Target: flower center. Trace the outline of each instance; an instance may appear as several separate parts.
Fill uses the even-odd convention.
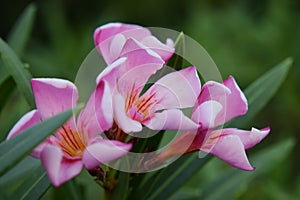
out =
[[[83,131],[72,130],[71,128],[63,126],[58,132],[59,136],[59,145],[64,153],[72,157],[80,156],[81,157],[83,152],[87,145],[87,140],[86,136],[81,132]]]
[[[155,104],[156,102],[154,98],[153,98],[155,94],[154,94],[147,96],[138,98],[129,109],[128,112],[131,118],[137,121],[142,122],[146,120],[150,117],[151,113],[151,109]]]

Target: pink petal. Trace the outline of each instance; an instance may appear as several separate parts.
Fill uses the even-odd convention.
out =
[[[76,176],[81,172],[83,164],[82,163],[80,159],[78,159],[70,160],[63,157],[63,154],[60,148],[56,146],[51,145],[47,145],[43,150],[41,154],[41,161],[52,184],[57,187]]]
[[[162,43],[155,37],[153,36],[147,36],[141,40],[141,43],[146,46],[148,47],[161,56],[162,59],[166,61],[170,59],[173,54],[175,50],[174,47],[169,46]],[[169,45],[171,45],[170,42],[169,40]]]
[[[91,144],[87,147],[83,154],[82,161],[84,164],[85,168],[89,169],[93,169],[101,163],[107,163],[121,157],[126,154],[128,153],[132,146],[131,144],[126,144],[118,141],[110,140],[100,140],[96,143]]]
[[[145,63],[130,69],[122,74],[118,79],[118,82],[117,89],[123,96],[132,95],[132,92],[136,93],[138,96],[146,84],[149,78],[154,74],[160,69],[164,66],[160,63]],[[145,56],[143,58],[147,59]]]
[[[133,39],[142,43],[146,47],[151,49],[158,54],[162,59],[166,61],[171,57],[174,52],[174,45],[170,38],[168,39],[166,44],[161,43],[156,37],[152,36],[150,31],[146,28],[140,26],[127,24],[117,23],[111,23],[97,28],[94,34],[94,38],[95,44],[107,63],[111,64],[116,58],[121,57],[121,54],[117,55],[124,44],[124,40]]]
[[[157,81],[144,95],[148,95],[155,94],[155,97],[159,103],[156,105],[155,110],[159,110],[173,108],[181,108],[192,107],[195,103],[198,96],[200,92],[200,81],[195,67],[189,67],[182,70],[173,72],[168,74]]]
[[[114,36],[111,41],[109,50],[109,54],[105,56],[107,59],[107,63],[111,63],[120,57],[121,53],[122,50],[126,42],[126,38],[121,34],[118,34]]]
[[[198,124],[197,124],[183,114],[181,110],[173,109],[169,109],[171,110],[165,110],[159,113],[155,113],[153,117],[152,116],[150,120],[144,122],[143,124],[147,126],[149,128],[153,130],[194,130],[198,128]]]
[[[9,133],[7,137],[7,139],[10,139],[14,137],[23,131],[24,131],[34,125],[39,123],[41,120],[40,121],[40,116],[37,110],[32,110],[24,115],[14,126]],[[45,141],[35,148],[31,153],[32,156],[39,158],[40,153],[44,147],[44,146],[48,143]]]
[[[223,135],[221,136],[233,135],[238,136],[243,144],[245,149],[251,148],[257,144],[269,134],[271,128],[267,127],[266,128],[259,130],[255,128],[252,128],[251,131],[241,130],[233,128],[231,128],[223,129],[221,134]]]
[[[24,115],[14,126],[9,133],[7,137],[7,139],[10,139],[23,131],[24,131],[28,128],[40,122],[41,121],[40,118],[39,112],[36,110],[32,110]]]
[[[37,79],[32,79],[31,82],[32,88],[38,112],[39,111],[42,120],[49,118],[57,114],[72,108],[77,105],[78,95],[77,89],[75,85],[69,81],[61,79],[49,78],[39,78]],[[69,121],[71,127],[74,127],[74,118]]]
[[[215,128],[215,121],[217,116],[220,112],[222,110],[222,106],[219,102],[215,101],[206,101],[198,106],[192,113],[191,119],[195,122],[199,124],[202,129],[208,129]]]
[[[151,35],[150,31],[148,29],[135,25],[124,24],[118,23],[110,23],[96,29],[94,33],[94,40],[95,44],[102,55],[107,64],[112,64],[110,63],[114,61],[113,60],[110,54],[111,52],[110,50],[115,47],[111,47],[112,43],[112,40],[114,40],[116,35],[122,35],[126,40],[129,38],[134,38],[138,40],[140,40],[146,36]],[[114,54],[113,58],[116,58],[116,54]]]
[[[96,79],[96,82],[98,85],[101,80],[105,80],[109,85],[111,88],[115,88],[116,82],[118,77],[122,72],[123,71],[122,68],[120,70],[120,66],[122,66],[126,63],[124,62],[128,59],[126,57],[122,57],[116,60],[116,61],[109,65],[100,73]]]
[[[198,98],[198,105],[206,101],[215,100],[221,102],[225,101],[226,100],[226,96],[230,95],[231,91],[231,90],[224,85],[224,84],[213,81],[208,81],[202,87],[200,96]]]
[[[209,100],[213,100],[217,101],[222,104],[223,108],[223,109],[219,114],[217,117],[216,121],[216,125],[221,125],[235,117],[242,115],[243,115],[247,112],[248,108],[247,101],[243,93],[235,81],[233,77],[230,76],[228,79],[223,82],[223,85],[219,83],[211,81],[205,84],[202,89],[198,102],[199,105],[200,103]]]
[[[96,45],[100,44],[106,40],[120,33],[121,33],[126,36],[126,38],[132,37],[138,40],[140,40],[149,35],[151,35],[150,31],[147,29],[137,25],[126,24],[120,23],[111,23],[104,25],[97,28],[94,33],[94,41]]]
[[[164,62],[159,56],[149,49],[142,49],[140,48],[135,50],[127,49],[127,46],[131,46],[136,44],[132,38],[126,41],[124,48],[128,50],[122,57],[114,62],[103,71],[97,78],[97,84],[101,80],[106,80],[109,84],[112,90],[116,89],[116,83],[121,78],[124,80],[123,76],[133,69],[141,67],[148,68],[149,73],[135,74],[137,73],[131,72],[135,78],[139,78],[138,76],[148,77],[163,67]],[[130,79],[132,83],[136,81],[131,77]],[[144,84],[148,79],[147,77],[146,80],[143,80]],[[128,47],[129,49],[134,47]],[[134,76],[138,75],[137,77]]]
[[[92,94],[86,105],[86,106],[81,112],[78,118],[77,124],[79,129],[80,129],[91,138],[92,138],[97,134],[105,130],[107,130],[112,126],[113,120],[113,115],[112,100],[111,93],[110,89],[105,81],[101,81],[98,85],[96,89]]]
[[[123,97],[119,94],[116,94],[113,99],[113,105],[115,121],[118,125],[125,133],[136,132],[140,132],[142,129],[142,125],[137,121],[133,120],[129,117],[128,117],[126,112],[125,109],[125,101]]]
[[[247,170],[254,170],[254,169],[250,164],[246,155],[244,146],[242,142],[238,136],[234,135],[226,135],[228,136],[220,137],[216,142],[211,150],[200,148],[200,150],[210,153],[214,155],[228,163],[233,166],[240,169]]]

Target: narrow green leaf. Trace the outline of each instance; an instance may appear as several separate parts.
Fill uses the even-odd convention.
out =
[[[291,58],[287,58],[272,69],[266,73],[254,82],[245,90],[245,94],[248,100],[249,108],[247,114],[241,117],[237,118],[232,121],[231,126],[236,127],[240,127],[245,125],[263,108],[270,99],[274,96],[285,79],[289,70],[289,69],[293,62]]]
[[[0,85],[2,85],[2,83],[6,81],[9,77],[9,75],[3,64],[1,60],[0,61]]]
[[[40,160],[34,158],[30,156],[28,156],[11,169],[5,174],[1,176],[0,185],[0,191],[2,191],[3,199],[39,199],[43,193],[47,190],[50,185],[50,183],[42,166]]]
[[[41,165],[36,169],[35,169],[34,173],[26,179],[22,185],[18,188],[14,194],[10,199],[14,199],[31,200],[40,199],[41,196],[46,192],[50,185],[50,182],[42,165]]]
[[[129,186],[129,184],[130,174],[126,172],[119,172],[118,181],[117,185],[114,191],[113,192],[112,199],[117,200],[124,200],[126,199]]]
[[[40,165],[40,161],[37,159],[30,156],[27,156],[26,158],[21,161],[16,165],[11,168],[8,172],[1,176],[0,183],[0,187],[6,187],[4,186],[10,187],[18,180],[23,180],[26,175],[30,174],[32,169],[36,168]]]
[[[22,92],[26,99],[28,103],[32,108],[34,107],[34,103],[33,96],[30,84],[30,76],[27,70],[26,71],[22,62],[21,62],[13,50],[0,38],[0,51],[1,55],[4,65],[9,73],[14,79],[20,91],[21,92]]]
[[[0,97],[0,105],[3,105],[4,105],[7,100],[10,97],[11,93],[15,90],[13,90],[15,85],[13,80],[9,75],[0,85],[0,90],[2,95]],[[3,107],[3,106],[0,107],[0,112],[2,111]]]
[[[21,56],[28,40],[33,26],[33,22],[35,17],[36,11],[36,7],[33,3],[28,6],[27,7],[18,19],[17,22],[12,29],[8,36],[8,43],[18,56]],[[9,78],[9,74],[5,69],[2,62],[0,62],[0,85]]]
[[[216,180],[214,180],[205,187],[203,189],[202,195],[198,199],[232,199],[235,194],[241,186],[245,186],[247,184],[256,177],[265,172],[271,168],[284,158],[287,157],[295,142],[293,139],[290,138],[264,149],[259,152],[251,159],[254,166],[258,168],[252,172],[248,172],[232,168],[223,172]]]
[[[175,52],[173,56],[171,58],[167,63],[167,66],[171,67],[176,70],[179,70],[183,68],[183,58],[179,55],[184,55],[185,49],[185,37],[183,32],[181,32],[177,38],[175,42]]]
[[[160,170],[160,171],[156,172],[143,184],[138,188],[140,189],[135,190],[135,194],[133,194],[136,198],[140,197],[144,197],[144,199],[163,199],[171,195],[195,173],[212,157],[209,155],[201,159],[198,156],[198,154],[190,154],[181,157],[173,163],[167,167]],[[147,187],[147,193],[142,189]]]
[[[18,19],[16,24],[14,26],[9,34],[7,39],[8,43],[18,56],[21,56],[25,47],[27,42],[29,39],[32,29],[35,17],[36,12],[36,8],[35,4],[31,3],[33,4],[28,5]]]
[[[29,153],[31,152],[33,148],[46,139],[49,135],[53,133],[71,117],[73,113],[73,110],[68,110],[51,118],[44,121],[27,129],[13,138],[5,141],[0,144],[0,175],[1,175],[10,169],[10,168],[17,163]]]
[[[84,199],[83,194],[83,188],[77,183],[75,179],[72,179],[64,184],[60,187],[59,188],[55,188],[53,189],[53,193],[54,199],[66,199],[79,200]]]

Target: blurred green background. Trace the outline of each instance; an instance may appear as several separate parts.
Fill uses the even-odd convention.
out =
[[[80,1],[68,0],[64,1],[54,0],[28,1],[2,0],[0,5],[0,36],[5,39],[19,15],[29,3],[35,2],[37,9],[37,14],[30,40],[22,56],[22,60],[30,65],[30,70],[34,77],[59,77],[74,80],[80,64],[93,47],[93,32],[96,27],[109,22],[118,21],[152,27],[163,27],[181,31],[198,41],[208,52],[216,63],[224,79],[229,75],[233,75],[243,89],[265,72],[287,57],[292,57],[294,62],[287,79],[277,94],[271,101],[246,128],[248,129],[252,126],[262,128],[268,125],[272,128],[271,134],[260,144],[255,148],[249,151],[249,155],[272,144],[290,137],[296,142],[291,152],[267,171],[254,179],[242,189],[236,190],[236,198],[251,199],[295,199],[300,196],[300,132],[300,108],[299,104],[300,96],[299,84],[300,68],[300,1],[290,0],[280,0],[276,1],[266,0],[242,0],[238,1],[230,0],[208,1],[192,0],[186,1],[172,0],[156,1],[158,0],[96,1],[92,0]],[[10,102],[0,108],[0,129],[1,133],[7,133],[13,125],[28,109],[24,100],[16,91],[11,91]],[[196,185],[198,180],[203,182],[205,174],[198,174],[185,189],[189,192],[201,191],[201,187]],[[183,192],[178,198],[186,199]],[[207,169],[208,173],[218,169]],[[5,134],[1,134],[2,140]],[[223,165],[215,161],[217,165]]]

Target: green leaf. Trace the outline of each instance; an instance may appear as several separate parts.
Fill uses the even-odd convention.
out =
[[[30,84],[30,78],[31,78],[27,70],[26,71],[23,64],[12,49],[0,38],[0,51],[1,55],[4,65],[11,76],[12,76],[16,83],[20,91],[21,92],[22,92],[26,99],[28,103],[32,108],[35,106],[33,98],[33,96]]]
[[[18,162],[32,151],[32,149],[45,140],[48,136],[54,132],[70,118],[73,114],[73,110],[68,110],[42,122],[29,128],[11,139],[5,141],[0,144],[0,176],[7,171]]]
[[[293,61],[291,58],[287,58],[262,76],[245,89],[245,94],[248,100],[249,108],[247,114],[241,117],[232,120],[231,126],[236,127],[240,127],[245,125],[250,122],[250,121],[266,104],[276,93],[281,85],[284,81],[286,77],[290,67]]]
[[[4,105],[7,100],[10,97],[11,93],[15,90],[13,90],[15,85],[13,80],[10,76],[6,76],[8,77],[0,84],[0,90],[2,95],[0,97],[0,105],[3,105]],[[3,106],[0,107],[0,112],[2,111],[3,107]]]
[[[53,193],[54,199],[66,199],[79,200],[84,199],[83,188],[80,184],[77,183],[75,179],[73,179],[60,186],[62,187],[57,188],[53,188]]]
[[[32,3],[26,8],[18,19],[16,24],[14,26],[9,34],[7,39],[8,43],[18,56],[21,56],[31,33],[35,16],[36,12],[36,8],[35,4]],[[8,72],[4,69],[3,64],[1,61],[0,66],[0,86],[9,76]]]
[[[239,188],[248,184],[252,180],[256,177],[265,172],[271,168],[284,158],[287,157],[292,148],[295,144],[295,141],[290,138],[264,149],[259,152],[251,159],[253,164],[257,169],[252,172],[248,172],[232,168],[223,172],[219,176],[217,179],[207,184],[207,186],[203,188],[202,196],[198,199],[232,199],[235,194]]]
[[[173,163],[157,172],[154,173],[149,179],[145,181],[145,183],[140,185],[138,189],[134,191],[134,197],[139,198],[143,197],[145,199],[163,199],[168,197],[171,195],[187,181],[197,171],[212,157],[209,155],[201,159],[200,160],[197,153],[186,155],[181,157]],[[146,194],[143,188],[147,188],[147,192]]]
[[[171,58],[167,63],[167,66],[171,67],[176,70],[179,70],[183,68],[183,59],[181,55],[184,55],[185,49],[185,37],[183,32],[181,32],[177,38],[175,42],[175,52]]]
[[[126,199],[129,186],[129,184],[130,174],[126,172],[119,172],[118,181],[118,182],[114,191],[113,192],[112,199],[119,200],[124,200]]]
[[[50,182],[42,165],[40,165],[31,176],[27,178],[21,186],[11,198],[12,199],[22,199],[27,200],[38,199],[46,192],[50,185]]]
[[[2,85],[9,77],[9,75],[6,69],[5,69],[3,64],[1,60],[0,61],[0,85]]]
[[[17,22],[12,29],[7,39],[8,43],[18,56],[21,56],[25,47],[27,42],[29,39],[32,29],[35,17],[36,11],[36,7],[33,3],[26,7],[26,8],[20,16],[17,21]]]
[[[30,200],[39,199],[46,191],[50,187],[50,182],[47,176],[43,167],[38,160],[34,161],[33,164],[29,164],[28,161],[32,161],[32,158],[25,159],[25,162],[22,162],[18,165],[10,170],[8,173],[9,176],[14,176],[15,180],[11,181],[9,177],[9,182],[5,184],[1,183],[0,186],[2,191],[2,195],[5,196],[5,199],[20,199],[24,200],[26,199]],[[22,175],[17,170],[22,169]],[[17,177],[13,174],[18,173],[20,174]],[[7,178],[6,173],[3,177]],[[25,167],[26,170],[23,170],[22,167]],[[27,167],[30,166],[30,169]]]

